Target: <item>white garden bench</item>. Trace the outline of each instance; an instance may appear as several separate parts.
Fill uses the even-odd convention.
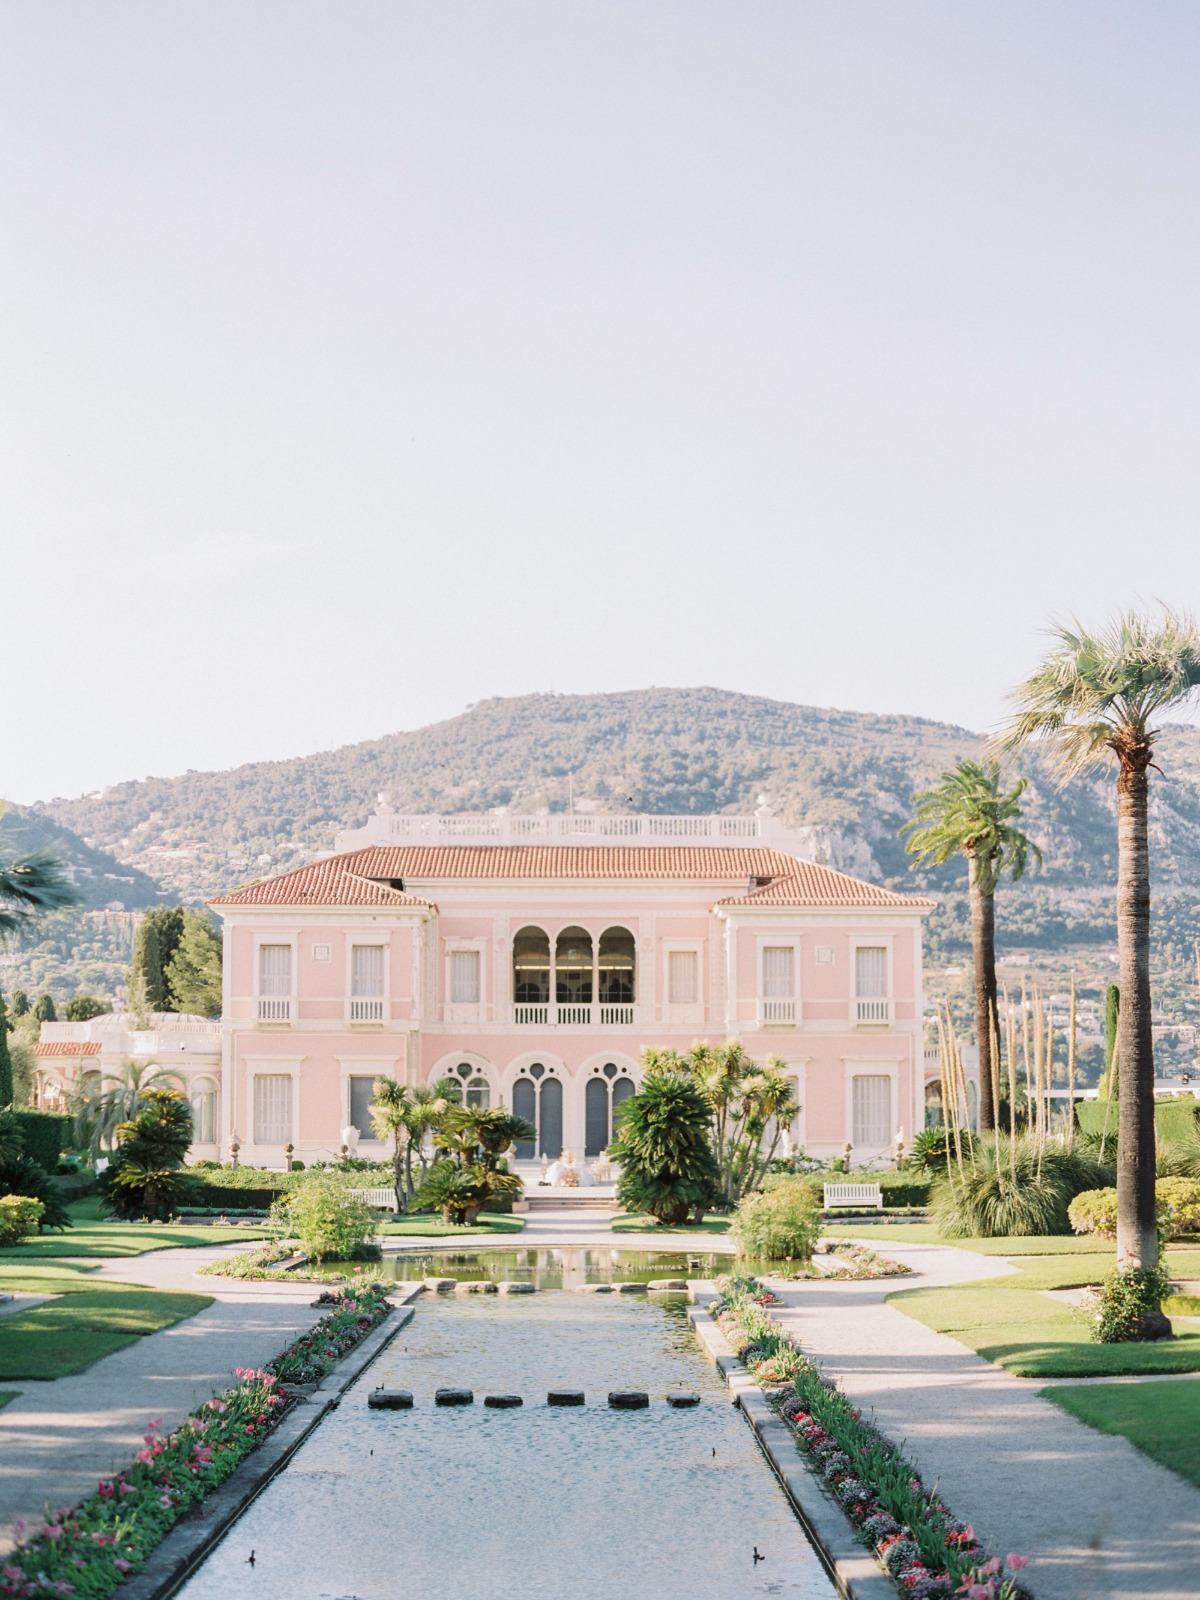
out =
[[[881,1187],[878,1183],[825,1183],[823,1187],[823,1205],[826,1210],[841,1207],[872,1207],[883,1210],[883,1199]]]
[[[385,1210],[396,1212],[398,1208],[394,1190],[387,1188],[375,1188],[353,1189],[349,1191],[350,1197],[376,1209]]]

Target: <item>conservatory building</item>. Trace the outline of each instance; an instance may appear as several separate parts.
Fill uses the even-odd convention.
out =
[[[337,853],[287,874],[238,889],[210,903],[224,925],[224,1038],[213,1145],[194,1152],[224,1156],[235,1142],[248,1163],[281,1167],[289,1153],[311,1161],[356,1141],[361,1154],[383,1156],[368,1113],[376,1076],[424,1085],[451,1078],[466,1104],[509,1107],[537,1129],[517,1158],[599,1157],[612,1137],[615,1112],[639,1084],[641,1052],[737,1038],[754,1059],[780,1058],[802,1106],[788,1137],[815,1155],[834,1155],[851,1142],[856,1162],[882,1158],[924,1123],[922,923],[933,902],[899,894],[803,858],[800,839],[764,810],[750,817],[542,816],[399,816],[383,805],[362,830],[340,836]]]

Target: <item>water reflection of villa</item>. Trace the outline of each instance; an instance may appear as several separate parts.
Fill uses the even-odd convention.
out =
[[[362,830],[340,837],[337,855],[213,901],[225,927],[224,1048],[213,1152],[238,1138],[245,1160],[281,1166],[287,1145],[303,1157],[336,1148],[346,1125],[359,1129],[363,1154],[374,1150],[368,1108],[373,1079],[382,1072],[417,1084],[455,1077],[467,1103],[511,1106],[537,1127],[537,1140],[521,1157],[554,1157],[565,1148],[591,1159],[609,1144],[615,1111],[639,1081],[643,1047],[686,1049],[693,1040],[740,1037],[752,1057],[781,1056],[804,1106],[792,1136],[814,1153],[835,1153],[849,1140],[860,1159],[879,1154],[923,1124],[921,924],[932,902],[901,895],[801,858],[800,839],[764,810],[750,817],[550,816],[407,817],[383,806]]]

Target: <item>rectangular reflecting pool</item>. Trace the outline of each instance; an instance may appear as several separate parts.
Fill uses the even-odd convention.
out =
[[[830,1600],[835,1592],[727,1390],[700,1352],[681,1304],[550,1290],[526,1296],[421,1296],[415,1316],[180,1591],[185,1600],[396,1600],[550,1600],[744,1600],[763,1595]],[[412,1390],[414,1410],[368,1411],[367,1395],[377,1385]],[[606,1395],[619,1388],[648,1391],[649,1410],[610,1411]],[[473,1389],[476,1403],[456,1409],[435,1406],[434,1391],[452,1385]],[[547,1407],[549,1388],[584,1389],[583,1408]],[[520,1393],[525,1405],[508,1411],[484,1408],[486,1393]],[[670,1409],[664,1397],[672,1388],[700,1392],[699,1408]]]

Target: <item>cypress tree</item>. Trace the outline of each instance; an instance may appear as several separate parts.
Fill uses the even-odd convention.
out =
[[[175,1010],[166,973],[178,947],[184,928],[183,907],[155,907],[146,913],[137,927],[129,994],[137,993],[139,976],[143,987],[145,1007],[157,1013]]]
[[[52,996],[48,993],[43,993],[37,999],[33,1008],[33,1016],[38,1023],[57,1021],[57,1013]]]
[[[2,995],[0,995],[0,1111],[12,1105],[14,1094],[14,1086],[12,1066],[8,1045],[8,1033],[9,1029],[7,1011]]]
[[[21,989],[15,989],[13,993],[9,1013],[10,1020],[15,1020],[29,1013],[30,1005],[27,993]]]

